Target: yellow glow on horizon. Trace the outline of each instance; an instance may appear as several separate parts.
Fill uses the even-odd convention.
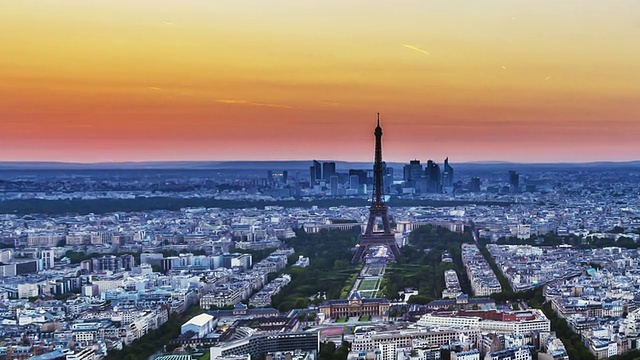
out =
[[[640,3],[625,1],[612,3],[590,0],[577,4],[546,0],[533,4],[501,0],[483,2],[443,3],[416,1],[330,1],[315,3],[283,0],[275,4],[254,0],[97,2],[65,0],[50,2],[0,2],[0,140],[22,148],[20,156],[38,158],[51,153],[33,148],[33,141],[67,141],[74,150],[99,144],[102,151],[116,143],[134,149],[130,139],[151,138],[185,147],[185,158],[209,150],[214,158],[219,154],[269,158],[286,154],[287,148],[276,154],[260,151],[263,134],[299,139],[298,148],[312,144],[336,152],[335,141],[346,141],[319,126],[329,122],[354,134],[370,125],[370,115],[378,111],[395,119],[397,136],[409,139],[396,154],[399,161],[416,151],[436,151],[422,147],[418,133],[429,132],[436,140],[448,134],[460,134],[460,142],[444,142],[455,148],[473,143],[468,159],[494,159],[501,154],[524,158],[540,147],[535,136],[555,142],[559,133],[576,134],[555,145],[567,151],[566,159],[593,155],[579,150],[585,140],[610,143],[603,157],[626,158],[640,152],[627,134],[640,131],[640,48],[635,45],[640,28],[636,19]],[[520,139],[522,151],[511,153],[496,139]],[[236,142],[249,141],[239,149],[221,148],[236,136]],[[309,134],[324,135],[326,146]],[[152,145],[137,157],[149,155]],[[87,159],[101,156],[92,151]]]

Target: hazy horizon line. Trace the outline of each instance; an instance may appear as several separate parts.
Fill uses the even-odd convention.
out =
[[[142,160],[106,161],[86,161],[42,160],[0,160],[0,164],[57,164],[80,165],[107,165],[130,164],[160,164],[183,163],[236,163],[240,162],[251,163],[286,162],[314,162],[312,161],[325,162],[360,163],[373,163],[373,160],[345,160],[312,158],[310,159],[271,159],[267,160],[263,159],[257,160],[252,159],[242,160]],[[502,160],[493,160],[449,161],[455,164],[481,164],[485,163],[494,164],[551,164],[584,164],[607,163],[631,163],[640,162],[640,158],[633,160],[604,160],[582,161],[568,161],[564,160],[556,161],[524,161]],[[412,160],[423,160],[417,159],[411,159],[403,161],[387,161],[385,162],[402,164],[407,163]],[[424,160],[424,162],[428,161],[433,159]]]

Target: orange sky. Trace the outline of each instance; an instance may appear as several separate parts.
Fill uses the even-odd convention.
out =
[[[0,160],[112,161],[179,160],[327,159],[372,161],[375,112],[382,113],[385,159],[391,161],[450,157],[453,161],[496,160],[531,162],[623,160],[640,159],[640,19],[640,3],[636,0],[529,1],[505,0],[467,1],[437,1],[327,0],[319,2],[292,0],[182,0],[110,1],[0,1]]]

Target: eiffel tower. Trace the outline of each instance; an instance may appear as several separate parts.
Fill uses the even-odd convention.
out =
[[[374,131],[376,141],[375,146],[374,183],[372,202],[368,222],[364,233],[354,255],[353,260],[354,263],[362,260],[371,247],[381,246],[385,246],[391,251],[395,258],[399,257],[399,249],[394,234],[391,230],[388,215],[388,209],[383,200],[382,147],[381,148],[382,129],[380,125],[379,113],[378,112],[377,125]],[[374,231],[375,221],[380,217],[382,224],[382,231]]]

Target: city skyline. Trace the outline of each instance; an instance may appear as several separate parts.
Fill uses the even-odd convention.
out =
[[[93,4],[66,0],[54,2],[5,2],[0,5],[0,38],[9,51],[0,58],[0,161],[120,162],[124,161],[241,160],[308,160],[316,158],[371,162],[371,128],[379,111],[385,132],[385,160],[391,162],[450,158],[452,162],[501,161],[532,163],[639,160],[640,147],[635,138],[640,131],[640,50],[632,44],[640,31],[636,17],[640,4],[626,0],[612,4],[589,0],[578,4],[547,1],[532,4],[495,0],[482,3],[446,4],[406,1],[400,3],[327,1],[320,4],[283,1],[274,6],[259,1],[109,2]]]

